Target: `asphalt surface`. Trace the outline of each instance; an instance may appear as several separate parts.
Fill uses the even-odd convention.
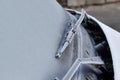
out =
[[[116,3],[112,4],[109,4],[96,6],[92,6],[84,8],[87,12],[89,14],[95,17],[102,22],[111,27],[120,32],[120,3]],[[80,11],[82,9],[80,8],[75,8]]]

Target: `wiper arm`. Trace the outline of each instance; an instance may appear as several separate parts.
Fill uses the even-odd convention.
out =
[[[63,44],[64,45],[62,45],[58,48],[57,53],[55,56],[56,58],[60,58],[63,54],[63,53],[68,46],[70,44],[74,37],[78,28],[78,26],[79,28],[81,24],[84,19],[84,18],[86,14],[86,12],[83,8],[81,11],[81,14],[77,21],[73,26],[72,24],[72,28],[66,33],[68,33],[67,36],[63,36],[65,37],[63,41],[62,40]]]

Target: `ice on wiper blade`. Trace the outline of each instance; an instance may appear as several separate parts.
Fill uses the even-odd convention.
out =
[[[78,28],[78,26],[79,28],[81,24],[84,19],[84,18],[86,14],[86,12],[83,8],[81,11],[81,15],[80,16],[74,25],[71,25],[71,29],[66,32],[68,34],[63,36],[63,40],[61,42],[62,45],[60,45],[57,51],[57,54],[55,56],[56,58],[60,58],[65,50],[71,42],[73,39],[75,35]]]

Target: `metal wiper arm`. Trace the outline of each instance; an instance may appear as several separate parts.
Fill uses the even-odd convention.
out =
[[[79,28],[81,24],[84,19],[84,18],[86,14],[86,12],[83,8],[81,11],[81,14],[77,21],[67,33],[69,34],[66,36],[64,36],[65,38],[63,42],[64,42],[63,45],[62,45],[58,48],[57,53],[55,56],[56,58],[60,58],[67,47],[71,42],[73,39],[75,35],[78,28],[78,26]]]

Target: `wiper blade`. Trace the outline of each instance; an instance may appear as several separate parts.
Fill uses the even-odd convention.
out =
[[[78,27],[80,27],[81,24],[85,17],[86,13],[86,12],[83,8],[81,11],[81,15],[80,16],[74,25],[70,25],[73,27],[67,32],[67,36],[64,36],[63,40],[64,39],[63,41],[62,39],[62,43],[64,43],[58,48],[57,53],[55,56],[56,58],[60,58],[63,54],[63,53],[68,46],[70,44],[74,37],[77,31]]]

